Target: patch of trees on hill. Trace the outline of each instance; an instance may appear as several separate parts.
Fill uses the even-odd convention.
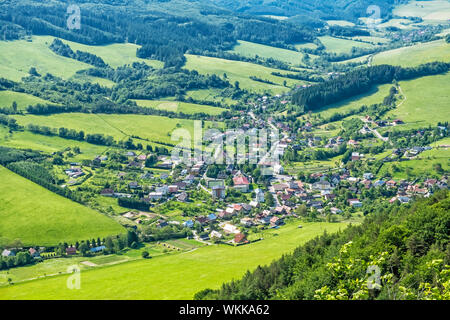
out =
[[[103,59],[95,55],[88,52],[84,52],[78,50],[75,52],[71,49],[69,45],[65,44],[59,39],[55,39],[49,47],[53,52],[59,55],[70,58],[98,67],[106,67],[107,65],[103,60]]]
[[[284,299],[288,300],[331,299],[351,300],[364,299],[420,299],[430,299],[445,300],[450,298],[448,273],[450,266],[450,193],[444,189],[428,199],[423,199],[413,204],[400,205],[398,201],[392,205],[384,203],[374,203],[373,212],[367,215],[361,225],[349,227],[343,231],[331,235],[326,233],[298,248],[292,254],[286,255],[267,266],[259,266],[253,272],[248,271],[241,279],[224,284],[218,290],[206,289],[196,294],[194,299],[252,300]],[[379,282],[370,281],[374,268],[379,271]]]
[[[404,68],[396,66],[382,65],[358,69],[339,76],[336,78],[307,88],[303,88],[298,90],[292,94],[292,103],[300,106],[304,106],[306,110],[314,110],[346,99],[369,91],[375,85],[390,83],[394,80],[407,80],[419,77],[444,73],[450,69],[450,63],[437,62],[433,62],[410,68]]]

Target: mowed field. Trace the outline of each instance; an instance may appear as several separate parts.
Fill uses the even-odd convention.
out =
[[[255,55],[265,58],[271,58],[285,62],[294,65],[298,65],[302,64],[303,53],[285,49],[250,42],[238,40],[238,45],[236,45],[231,52],[236,53],[248,57],[255,57]]]
[[[183,128],[188,130],[193,138],[194,120],[180,119],[158,116],[125,114],[96,114],[74,113],[56,114],[47,116],[29,115],[17,115],[13,117],[17,120],[19,124],[25,126],[31,123],[36,125],[47,126],[53,128],[57,128],[64,127],[69,129],[82,130],[87,134],[98,133],[111,136],[118,140],[122,140],[132,136],[135,136],[155,142],[171,143],[171,133],[178,128]],[[209,121],[205,121],[205,127],[222,126],[222,123],[213,123]]]
[[[148,107],[156,109],[183,113],[188,114],[205,113],[211,115],[218,115],[226,111],[226,109],[217,107],[210,106],[191,103],[182,102],[174,101],[150,100],[133,100],[140,106],[144,107]]]
[[[373,59],[373,64],[376,65],[384,64],[397,65],[405,67],[410,67],[419,65],[425,63],[436,61],[450,62],[450,45],[443,40],[431,41],[433,42],[422,43],[412,46],[387,51],[376,54]]]
[[[320,39],[320,40],[326,48],[327,52],[332,52],[337,54],[350,53],[352,48],[352,47],[363,48],[369,48],[373,47],[373,45],[369,43],[361,42],[350,40],[337,38],[329,36],[323,36],[318,38]]]
[[[14,100],[17,104],[17,110],[24,110],[30,105],[35,105],[39,103],[42,104],[47,104],[52,103],[43,99],[34,96],[29,94],[17,92],[6,90],[0,92],[0,108],[7,108],[11,107]]]
[[[93,210],[53,193],[42,187],[10,171],[4,167],[0,167],[0,190],[0,238],[4,241],[20,239],[24,245],[56,245],[63,242],[73,243],[79,240],[84,240],[123,233],[126,230],[113,220]]]
[[[0,288],[0,299],[192,299],[195,293],[205,288],[219,288],[222,283],[242,277],[246,270],[251,270],[279,258],[305,242],[324,232],[335,232],[346,227],[345,223],[300,223],[304,226],[300,230],[297,223],[291,223],[277,230],[273,229],[267,232],[265,240],[242,246],[234,247],[225,245],[213,246],[206,246],[190,252],[156,257],[152,259],[127,262],[117,265],[89,270],[81,273],[81,290],[69,290],[66,285],[68,276],[64,275],[12,285],[8,287]]]
[[[271,72],[290,73],[289,71],[280,70],[246,62],[228,60],[224,59],[186,54],[187,61],[185,67],[185,68],[191,70],[196,70],[202,74],[215,74],[222,77],[225,72],[231,84],[234,84],[237,80],[239,83],[241,88],[258,92],[271,92],[276,94],[288,91],[290,89],[283,86],[283,81],[286,81],[288,87],[296,84],[307,83],[290,79],[272,75]],[[249,76],[253,76],[276,83],[276,85],[269,84],[256,81],[250,79]]]

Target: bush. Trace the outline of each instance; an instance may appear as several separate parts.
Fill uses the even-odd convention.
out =
[[[150,258],[149,253],[150,252],[144,251],[142,253],[142,257],[145,259]]]

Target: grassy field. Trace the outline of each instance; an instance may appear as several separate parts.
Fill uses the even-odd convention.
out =
[[[186,128],[190,133],[193,138],[193,120],[170,118],[159,116],[153,116],[125,114],[116,115],[98,114],[71,113],[69,114],[56,114],[48,116],[24,115],[18,115],[14,116],[21,125],[26,125],[30,123],[56,128],[65,127],[69,129],[82,130],[87,134],[100,133],[112,136],[117,140],[121,140],[133,135],[145,139],[149,139],[150,141],[171,143],[171,133],[177,128]],[[209,127],[214,124],[206,120],[205,126]],[[221,123],[216,124],[221,126]]]
[[[383,52],[375,55],[373,59],[373,64],[375,65],[386,64],[397,65],[405,67],[411,67],[430,62],[437,61],[450,62],[450,44],[446,43],[444,39],[430,42],[417,44],[413,46],[396,49]]]
[[[70,290],[66,288],[67,275],[60,276],[18,284],[0,289],[0,299],[151,299],[192,299],[195,293],[207,287],[217,288],[224,282],[239,278],[249,269],[269,263],[275,259],[280,258],[282,254],[290,252],[296,247],[320,234],[325,230],[331,233],[344,228],[347,224],[339,223],[301,223],[304,228],[298,229],[298,222],[284,226],[277,230],[273,229],[269,232],[275,234],[265,240],[242,246],[234,247],[223,245],[202,247],[192,252],[166,256],[161,256],[146,260],[139,260],[101,268],[95,268],[81,273],[81,290]]]
[[[275,94],[281,93],[289,90],[289,88],[283,87],[283,81],[286,81],[288,87],[295,84],[299,84],[304,82],[296,81],[291,79],[279,77],[270,74],[273,72],[289,73],[289,72],[266,67],[259,65],[246,62],[228,60],[203,56],[191,55],[188,54],[185,68],[192,70],[196,70],[202,74],[215,74],[222,77],[225,72],[229,80],[233,85],[236,80],[240,83],[240,87],[252,91],[259,92],[270,91]],[[269,84],[256,81],[250,79],[249,76],[253,76],[276,83],[276,85]]]
[[[39,103],[42,104],[49,104],[50,102],[34,96],[28,94],[6,90],[4,91],[0,91],[0,108],[7,108],[11,106],[14,101],[17,103],[18,110],[24,110],[30,105],[35,105]]]
[[[395,15],[402,16],[407,16],[420,17],[426,20],[437,20],[444,21],[450,19],[450,2],[441,0],[437,1],[433,0],[431,1],[411,1],[406,4],[400,5],[395,8],[393,12]]]
[[[367,93],[356,96],[338,103],[327,106],[322,108],[315,111],[315,113],[320,113],[322,117],[328,117],[337,112],[342,113],[346,111],[357,109],[364,105],[369,106],[373,104],[381,103],[385,97],[389,94],[389,89],[393,86],[390,84],[386,84],[384,85],[380,85],[375,87]]]
[[[223,97],[220,89],[198,89],[200,90],[195,90],[187,91],[186,96],[187,97],[192,97],[193,99],[200,100],[211,101],[216,102],[220,102],[221,104],[229,106],[234,105],[238,102],[237,101],[232,99],[232,98],[227,97]]]
[[[102,237],[123,233],[124,229],[114,221],[88,208],[53,193],[28,180],[21,177],[0,166],[0,180],[9,182],[0,184],[0,215],[2,223],[0,225],[0,237],[12,240],[20,238],[24,245],[56,245],[62,242],[74,242],[78,240],[92,239],[94,237]]]
[[[255,43],[244,41],[239,40],[237,45],[236,45],[231,52],[239,54],[243,56],[250,57],[255,57],[255,55],[265,58],[272,58],[278,60],[280,60],[293,65],[301,65],[304,54],[294,51]]]
[[[368,48],[373,47],[373,45],[368,43],[366,43],[350,40],[337,38],[329,36],[323,36],[318,38],[320,39],[320,40],[326,48],[327,52],[333,52],[339,54],[346,53],[350,53],[352,48],[352,47],[363,48]]]
[[[22,77],[27,76],[30,67],[35,67],[40,74],[50,73],[64,79],[70,79],[77,71],[90,68],[90,65],[68,58],[60,56],[52,52],[48,47],[51,43],[50,39],[45,37],[33,37],[31,42],[26,40],[6,41],[0,41],[0,61],[2,61],[0,68],[0,76],[11,80],[20,81]]]
[[[450,171],[450,149],[439,148],[441,149],[434,148],[434,149],[422,152],[416,159],[402,162],[390,163],[384,163],[378,175],[379,177],[388,176],[392,177],[394,179],[409,179],[422,176],[427,178],[434,177],[439,178],[443,175],[434,169],[435,164],[440,164],[443,170],[448,174]],[[433,147],[441,145],[450,145],[450,139],[447,139],[436,142],[438,143],[432,145]]]
[[[211,115],[219,115],[227,109],[210,106],[190,103],[174,101],[149,100],[133,100],[140,106],[145,107],[149,107],[157,109],[170,111],[175,112],[181,112],[186,114],[205,113]]]
[[[329,25],[334,26],[351,26],[349,27],[355,26],[355,24],[351,22],[344,20],[328,20],[326,21]]]
[[[416,127],[424,127],[430,125],[435,125],[439,122],[450,121],[450,110],[449,106],[450,96],[450,73],[447,74],[424,77],[412,80],[399,82],[406,99],[402,105],[386,114],[387,117],[402,119],[406,124],[394,129],[402,129]]]

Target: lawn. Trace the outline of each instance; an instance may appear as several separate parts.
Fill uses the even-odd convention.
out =
[[[431,41],[433,42],[422,43],[415,45],[382,52],[375,55],[373,59],[373,64],[376,65],[384,64],[397,65],[405,67],[411,67],[430,62],[437,61],[450,62],[450,44],[446,43],[444,40]]]
[[[174,101],[148,100],[134,100],[138,105],[143,107],[147,107],[175,112],[179,112],[187,114],[204,113],[211,115],[219,115],[227,109],[210,106],[191,103],[182,102]]]
[[[222,283],[242,277],[246,270],[255,268],[259,265],[267,264],[287,253],[292,252],[293,249],[320,234],[325,230],[332,233],[344,228],[347,224],[339,223],[301,223],[304,227],[299,230],[297,222],[269,231],[274,234],[265,240],[242,246],[234,247],[224,245],[203,247],[191,252],[160,256],[151,259],[128,262],[117,265],[99,268],[94,268],[81,273],[81,290],[69,290],[66,285],[67,275],[32,281],[0,289],[0,299],[192,299],[195,293],[205,288],[219,288]]]
[[[69,114],[56,114],[47,116],[27,115],[18,115],[14,116],[20,125],[26,125],[30,123],[56,128],[65,127],[69,129],[82,130],[87,134],[99,133],[112,136],[117,140],[122,140],[127,138],[132,135],[155,142],[160,142],[178,144],[171,141],[171,133],[178,128],[186,128],[190,133],[193,138],[193,120],[170,118],[159,116],[124,114],[117,115],[97,114],[71,113]],[[205,127],[211,127],[213,123],[205,120]],[[138,141],[144,144],[147,141]],[[221,122],[217,124],[221,127]]]
[[[243,56],[250,57],[255,57],[255,55],[265,58],[272,58],[278,60],[280,60],[293,65],[302,65],[303,53],[285,49],[250,42],[238,40],[238,45],[236,45],[231,52],[239,54]]]
[[[17,103],[17,110],[24,110],[30,105],[35,105],[39,103],[42,104],[55,104],[50,102],[34,96],[29,94],[17,92],[6,90],[0,92],[0,108],[7,108],[11,106],[14,101]]]
[[[289,73],[289,72],[246,62],[237,61],[201,56],[186,54],[187,61],[185,67],[185,68],[191,70],[196,70],[202,74],[215,74],[221,77],[226,73],[227,77],[231,84],[234,84],[237,80],[239,83],[241,88],[256,92],[271,92],[274,94],[285,92],[289,90],[289,88],[283,86],[283,81],[286,81],[288,87],[296,84],[307,83],[290,79],[272,75],[271,72]],[[264,83],[250,79],[249,76],[253,76],[276,83],[276,85]]]
[[[352,47],[363,48],[370,48],[374,45],[367,43],[350,40],[337,38],[329,36],[322,36],[318,38],[320,39],[320,40],[326,48],[327,52],[333,52],[337,54],[350,53],[352,48]]]
[[[0,216],[1,220],[0,229],[0,236],[4,241],[8,240],[20,239],[24,245],[56,245],[62,242],[74,243],[76,241],[108,236],[123,233],[124,229],[113,220],[93,210],[53,193],[42,187],[26,179],[19,176],[3,167],[0,167],[0,180],[8,183],[0,183]]]

